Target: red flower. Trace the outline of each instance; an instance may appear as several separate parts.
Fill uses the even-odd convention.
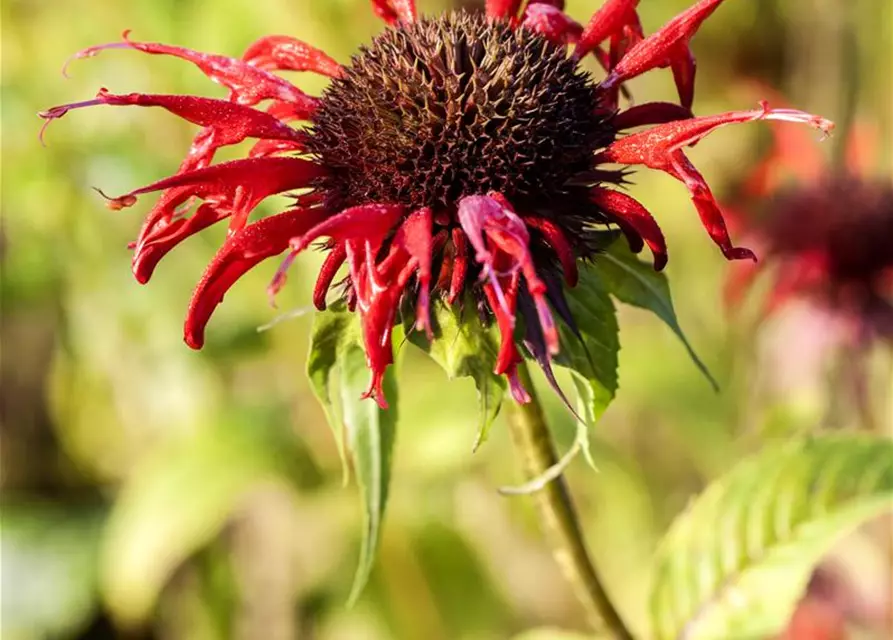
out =
[[[179,47],[131,40],[88,48],[74,57],[89,57],[112,47],[186,59],[230,92],[226,100],[174,95],[114,94],[102,89],[94,100],[56,107],[40,114],[49,121],[81,107],[100,104],[158,106],[202,127],[178,171],[172,176],[108,201],[112,208],[130,207],[142,193],[161,192],[134,245],[133,271],[140,282],[147,282],[160,258],[185,238],[223,219],[229,219],[229,236],[196,288],[185,325],[186,343],[200,349],[209,317],[233,282],[261,260],[290,251],[270,288],[273,294],[284,284],[286,269],[295,255],[322,237],[329,252],[317,281],[313,301],[320,310],[340,268],[346,264],[345,294],[349,307],[360,313],[372,380],[368,393],[385,406],[380,380],[392,359],[391,333],[401,302],[415,297],[417,326],[429,333],[430,296],[441,295],[452,305],[469,292],[485,314],[494,317],[503,337],[495,372],[508,376],[516,401],[527,397],[515,374],[521,355],[513,332],[517,313],[525,315],[529,348],[544,365],[560,347],[552,311],[571,324],[561,287],[576,284],[576,260],[595,257],[595,231],[616,223],[635,250],[647,243],[659,270],[667,262],[666,244],[658,226],[644,206],[620,190],[626,173],[603,164],[642,165],[668,173],[686,185],[708,233],[729,259],[753,258],[751,251],[733,245],[713,194],[683,151],[721,125],[758,120],[803,122],[829,132],[832,123],[800,111],[767,107],[698,118],[691,115],[696,65],[687,43],[722,0],[700,0],[649,37],[644,34],[636,12],[637,0],[607,0],[583,27],[563,12],[563,1],[486,0],[486,17],[459,12],[438,18],[418,18],[414,0],[373,0],[372,7],[390,27],[343,67],[317,49],[287,36],[262,37],[239,58],[200,53]],[[681,104],[655,102],[621,110],[617,103],[625,82],[653,68],[671,68]],[[322,98],[310,97],[272,71],[310,71],[334,78]],[[300,190],[290,211],[249,223],[251,212],[264,197]],[[246,159],[212,165],[216,149],[250,138],[258,140]],[[598,84],[577,63],[592,53],[608,73]],[[286,125],[294,119],[312,124],[301,132]],[[647,129],[618,138],[622,131],[643,126]],[[202,202],[190,216],[185,212],[196,199]]]
[[[797,130],[778,133],[772,152],[754,170],[745,183],[740,207],[730,210],[732,221],[751,237],[767,258],[762,265],[743,265],[732,272],[726,287],[726,298],[729,305],[739,303],[763,267],[771,267],[774,274],[774,285],[765,303],[764,317],[793,299],[803,299],[822,306],[855,330],[853,335],[859,339],[875,336],[893,338],[893,184],[864,176],[863,135],[857,134],[850,136],[847,166],[841,171],[823,165],[823,160]],[[783,181],[786,174],[794,181]]]

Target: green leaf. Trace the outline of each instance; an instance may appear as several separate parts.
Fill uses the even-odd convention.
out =
[[[869,518],[893,507],[893,442],[852,435],[840,435],[794,441],[746,460],[706,489],[674,523],[658,551],[650,600],[653,637],[659,640],[677,638],[700,640],[771,637],[782,629],[804,589],[813,567],[835,540]]]
[[[676,316],[668,282],[665,275],[654,270],[651,264],[639,260],[628,248],[624,241],[617,241],[605,252],[596,257],[593,267],[600,276],[609,292],[621,302],[651,311],[664,321],[679,338],[696,366],[704,375],[713,387],[718,390],[718,384],[706,366],[696,353],[681,329]]]
[[[432,318],[435,339],[431,341],[420,331],[407,331],[409,341],[424,351],[444,369],[450,379],[462,376],[469,376],[475,381],[480,405],[480,419],[479,430],[473,447],[474,451],[487,439],[489,431],[500,409],[506,386],[505,379],[493,373],[498,351],[498,343],[492,332],[483,326],[476,315],[474,303],[469,296],[462,304],[452,306],[441,300],[436,300],[432,306]]]
[[[358,343],[349,343],[339,351],[340,387],[343,415],[356,474],[364,506],[364,528],[359,561],[349,599],[350,604],[354,603],[367,583],[377,552],[380,540],[380,533],[387,501],[391,471],[393,445],[395,440],[397,416],[397,386],[394,378],[393,367],[389,367],[385,375],[383,389],[391,407],[386,410],[381,409],[374,400],[360,398],[369,385],[370,374],[364,350]]]
[[[311,339],[306,370],[312,389],[320,404],[334,436],[342,466],[342,475],[345,486],[349,478],[349,469],[346,456],[342,431],[342,422],[335,407],[330,394],[330,379],[337,362],[338,354],[349,342],[358,339],[355,330],[356,316],[345,309],[342,304],[331,305],[326,311],[315,314],[311,331]]]
[[[272,416],[266,421],[251,415],[227,421],[219,426],[173,442],[152,452],[131,475],[118,496],[106,529],[101,560],[101,586],[107,603],[115,618],[126,625],[140,624],[149,618],[160,592],[177,567],[214,538],[248,494],[259,486],[273,482],[285,486],[307,486],[316,481],[315,470],[305,450],[281,427],[282,415]]]
[[[561,349],[555,358],[555,363],[574,372],[574,383],[580,397],[584,413],[581,417],[591,424],[600,418],[614,397],[618,386],[617,366],[620,347],[618,326],[614,304],[598,274],[592,268],[582,268],[577,286],[564,292],[580,333],[579,337],[563,323],[559,323]]]

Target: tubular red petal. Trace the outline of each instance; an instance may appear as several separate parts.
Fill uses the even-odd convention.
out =
[[[551,42],[563,45],[573,43],[577,41],[582,31],[582,26],[559,9],[548,4],[538,3],[532,3],[525,9],[521,26],[538,33]]]
[[[819,129],[827,135],[833,127],[833,123],[821,117],[789,109],[770,109],[764,102],[759,110],[730,112],[722,114],[672,122],[655,126],[643,132],[635,133],[615,141],[596,157],[596,162],[614,162],[624,164],[640,164],[668,173],[685,184],[698,211],[703,224],[711,237],[728,259],[756,259],[752,251],[732,245],[720,208],[703,177],[691,163],[682,151],[684,147],[694,144],[716,129],[729,124],[761,120],[779,120],[804,123]]]
[[[635,133],[616,140],[597,156],[597,161],[612,162],[623,164],[643,164],[655,169],[666,170],[673,152],[696,143],[715,130],[726,125],[761,120],[775,120],[807,124],[822,131],[824,135],[829,135],[834,126],[832,122],[819,116],[791,109],[770,109],[766,103],[762,103],[760,109],[744,111],[735,111],[709,116],[688,119],[657,125],[645,131]]]
[[[323,175],[324,169],[313,162],[299,158],[285,157],[263,157],[237,160],[174,175],[111,200],[114,203],[132,203],[137,195],[162,190],[167,190],[149,214],[138,241],[138,247],[160,225],[170,221],[177,207],[193,197],[199,197],[213,204],[223,217],[232,216],[230,227],[231,232],[243,227],[250,212],[264,199],[275,194],[308,186],[315,179]]]
[[[390,5],[389,0],[371,0],[374,13],[389,25],[393,24],[397,21],[398,17],[396,13]]]
[[[393,24],[399,21],[410,23],[415,22],[417,15],[415,4],[415,0],[372,0],[373,9],[376,14],[388,24]]]
[[[247,138],[254,138],[298,142],[302,140],[301,133],[284,124],[270,114],[228,101],[184,95],[144,94],[137,93],[123,94],[113,94],[102,88],[94,100],[56,107],[40,115],[48,120],[60,118],[72,109],[99,104],[122,106],[160,107],[190,122],[210,129],[203,137],[212,138],[214,148],[238,143]]]
[[[629,226],[649,247],[654,257],[654,270],[661,271],[667,263],[667,249],[665,240],[661,230],[652,216],[643,205],[625,193],[598,187],[590,191],[591,200],[620,224],[622,229],[624,224]]]
[[[312,242],[323,236],[328,236],[338,243],[354,240],[363,242],[371,246],[376,251],[387,233],[397,224],[404,211],[402,206],[387,204],[372,204],[351,207],[323,221],[300,236],[293,239],[291,246],[297,252],[304,250]]]
[[[417,310],[416,328],[425,330],[427,336],[431,339],[433,335],[430,322],[429,303],[429,294],[431,283],[433,239],[432,235],[433,211],[426,207],[415,211],[409,215],[399,228],[394,239],[394,246],[400,247],[408,253],[417,265],[419,286],[419,296]]]
[[[263,70],[304,71],[310,71],[333,78],[343,77],[344,70],[342,66],[323,51],[293,37],[284,35],[271,35],[259,39],[250,45],[242,56],[242,60],[250,65]]]
[[[135,246],[135,251],[132,262],[132,271],[137,281],[144,285],[150,280],[155,268],[160,261],[168,252],[187,238],[201,231],[226,217],[226,213],[208,204],[203,204],[188,218],[181,218],[168,222],[153,225],[145,226]]]
[[[287,81],[260,68],[253,66],[242,60],[221,55],[204,53],[180,47],[158,43],[132,41],[128,39],[129,31],[123,33],[124,42],[96,46],[83,50],[73,57],[78,58],[90,57],[105,49],[116,48],[130,48],[154,55],[169,55],[191,62],[213,81],[231,90],[234,101],[244,105],[253,105],[263,100],[270,99],[284,100],[299,105],[308,112],[312,112],[318,101],[304,93]]]
[[[670,64],[674,79],[680,99],[681,106],[690,109],[694,100],[694,93],[696,70],[696,61],[693,54],[688,47],[683,47],[678,53],[673,55],[671,64]]]
[[[616,114],[612,120],[612,125],[619,131],[641,126],[647,126],[694,118],[693,114],[690,109],[673,103],[663,102],[651,102],[634,106]]]
[[[447,300],[450,305],[455,304],[463,290],[468,270],[468,256],[466,240],[464,233],[460,227],[454,227],[451,232],[454,254],[450,282],[449,291]]]
[[[640,0],[606,0],[604,4],[595,12],[581,34],[574,53],[574,58],[579,60],[595,49],[605,40],[613,35],[621,33],[624,27],[630,24],[632,20],[638,21],[635,11]]]
[[[498,298],[493,282],[487,282],[483,287],[484,292],[491,310],[496,318],[501,340],[494,371],[497,374],[504,374],[514,365],[522,361],[514,342],[515,307],[519,282],[519,275],[515,273],[512,277],[504,277],[501,285],[504,290],[505,304]]]
[[[336,244],[329,253],[324,261],[314,287],[313,296],[313,301],[314,305],[318,310],[322,311],[326,309],[326,296],[333,280],[341,266],[344,264],[346,257],[346,249],[344,244]]]
[[[559,350],[558,334],[545,297],[546,288],[536,271],[529,249],[530,239],[528,231],[522,219],[512,211],[502,195],[494,193],[487,196],[468,196],[459,201],[457,217],[471,245],[475,248],[477,261],[481,264],[501,308],[501,312],[514,322],[514,314],[510,309],[507,296],[502,292],[501,275],[506,272],[497,267],[497,262],[504,263],[508,275],[516,275],[518,271],[523,272],[529,290],[534,299],[542,328],[550,352],[555,354]],[[487,242],[492,246],[492,252]]]
[[[526,216],[524,220],[527,225],[536,229],[541,233],[555,252],[562,267],[566,284],[570,287],[576,286],[578,279],[578,273],[574,251],[561,228],[550,220],[543,218]]]
[[[486,0],[485,7],[486,15],[491,18],[500,19],[516,18],[521,4],[521,0]]]
[[[291,210],[261,220],[245,227],[228,238],[208,267],[195,290],[190,304],[184,329],[184,340],[191,348],[200,349],[204,342],[204,329],[213,312],[231,286],[246,272],[260,262],[287,249],[290,238],[301,234],[307,229],[318,223],[327,213],[322,210]]]
[[[671,65],[676,61],[680,61],[692,55],[688,49],[688,43],[700,26],[724,0],[701,0],[694,5],[674,18],[656,32],[633,46],[620,60],[601,85],[606,88],[615,86],[654,68]],[[683,106],[687,106],[684,96],[688,90],[679,85],[680,96],[683,100]]]

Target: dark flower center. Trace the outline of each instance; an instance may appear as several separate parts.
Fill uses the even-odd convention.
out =
[[[832,275],[840,280],[870,284],[893,267],[893,190],[887,185],[862,180],[848,176],[827,179],[820,187],[786,193],[779,196],[766,213],[764,224],[774,250],[779,253],[819,251],[826,255]]]
[[[578,186],[586,183],[594,151],[611,142],[615,132],[595,110],[597,86],[560,47],[525,29],[512,30],[506,22],[489,21],[481,15],[458,12],[385,31],[354,57],[344,77],[333,82],[324,95],[321,107],[313,119],[309,148],[332,173],[321,185],[334,208],[381,201],[450,211],[460,197],[496,191],[502,193],[520,209],[554,208],[555,199],[567,201],[569,193],[582,193]]]

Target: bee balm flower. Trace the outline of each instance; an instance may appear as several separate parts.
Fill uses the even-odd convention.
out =
[[[349,308],[360,314],[371,381],[367,394],[385,406],[381,377],[392,360],[391,332],[404,299],[415,299],[417,326],[430,334],[429,307],[434,295],[452,304],[471,295],[485,316],[494,318],[502,336],[495,372],[507,376],[516,401],[528,399],[515,371],[522,357],[514,332],[517,314],[524,316],[535,357],[544,362],[561,347],[553,314],[572,325],[562,291],[577,282],[577,260],[596,257],[596,232],[616,224],[635,250],[648,245],[658,270],[668,261],[663,233],[646,208],[622,190],[626,167],[640,165],[666,172],[684,184],[709,235],[729,259],[753,258],[750,250],[733,245],[713,194],[683,150],[723,125],[760,120],[798,121],[829,131],[831,123],[803,112],[767,107],[697,118],[691,114],[696,64],[687,43],[722,0],[700,0],[649,37],[644,34],[635,10],[639,0],[607,0],[583,27],[563,12],[563,1],[488,0],[484,16],[460,11],[433,18],[419,17],[413,0],[373,0],[372,8],[389,26],[344,67],[317,49],[287,36],[262,37],[238,59],[133,39],[86,49],[75,57],[88,57],[108,49],[129,49],[184,59],[230,91],[227,99],[100,91],[94,99],[56,107],[40,114],[50,122],[77,108],[96,105],[160,107],[201,127],[176,174],[108,201],[113,209],[129,207],[143,194],[161,192],[134,244],[133,272],[140,282],[147,282],[161,257],[187,237],[227,219],[229,235],[195,290],[185,325],[186,344],[200,349],[209,317],[235,280],[262,260],[289,252],[270,289],[276,293],[294,256],[322,238],[327,253],[315,287],[314,304],[321,309],[340,269],[346,265],[344,292]],[[621,110],[617,103],[625,82],[649,70],[670,67],[678,89],[679,103],[651,102]],[[333,78],[320,98],[308,96],[273,71],[309,71]],[[291,210],[250,222],[252,210],[268,196],[301,190]],[[248,139],[258,140],[244,159],[213,164],[215,150]],[[608,74],[599,82],[579,66],[589,54],[595,56]],[[311,124],[302,131],[288,125],[294,120]],[[196,201],[201,201],[190,215],[183,210]]]

